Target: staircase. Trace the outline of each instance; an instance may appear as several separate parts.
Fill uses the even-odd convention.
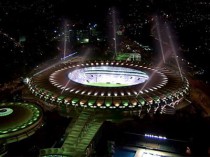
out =
[[[74,119],[72,123],[70,124],[66,130],[66,133],[65,140],[61,148],[52,148],[44,149],[40,151],[40,156],[48,156],[53,155],[73,157],[81,157],[85,156],[86,149],[103,123],[103,121],[95,119],[94,114],[94,113],[88,110],[83,110],[77,118],[78,119]]]

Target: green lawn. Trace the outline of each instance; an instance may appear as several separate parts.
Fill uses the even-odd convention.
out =
[[[95,82],[93,83],[87,83],[86,85],[94,86],[105,87],[116,87],[129,86],[126,84],[121,84],[111,83],[99,82]]]

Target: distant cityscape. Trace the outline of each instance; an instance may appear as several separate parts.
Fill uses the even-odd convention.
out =
[[[95,0],[77,1],[73,2],[65,0],[58,1],[38,0],[0,0],[0,7],[0,68],[0,156],[34,156],[115,157],[178,156],[209,156],[210,148],[209,138],[210,124],[209,118],[210,112],[210,66],[208,58],[210,58],[210,16],[209,12],[210,2],[206,0],[195,1],[191,0],[178,1],[174,0],[151,0],[147,1],[139,0],[130,1],[116,0],[107,0],[103,2]],[[42,142],[42,138],[49,141]],[[15,118],[15,123],[11,120]]]

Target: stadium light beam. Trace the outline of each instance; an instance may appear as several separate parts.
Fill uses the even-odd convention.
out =
[[[155,18],[156,26],[157,34],[160,47],[163,61],[164,65],[165,63],[165,57],[163,49],[162,38],[160,32],[160,27],[158,19],[158,17]]]
[[[181,69],[179,62],[176,56],[177,56],[177,52],[175,48],[174,42],[173,42],[169,28],[168,24],[166,27],[167,33],[169,39],[169,43],[171,47],[172,51],[174,54],[175,59],[176,63],[177,64],[181,79],[182,79],[182,82],[184,80]]]

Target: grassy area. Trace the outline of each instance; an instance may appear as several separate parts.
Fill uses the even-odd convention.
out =
[[[126,84],[122,84],[110,83],[98,82],[94,82],[92,83],[87,83],[87,85],[94,86],[107,87],[117,87],[128,86]]]
[[[123,54],[119,54],[116,58],[116,60],[127,60],[129,58],[130,54],[128,53],[121,53]]]

